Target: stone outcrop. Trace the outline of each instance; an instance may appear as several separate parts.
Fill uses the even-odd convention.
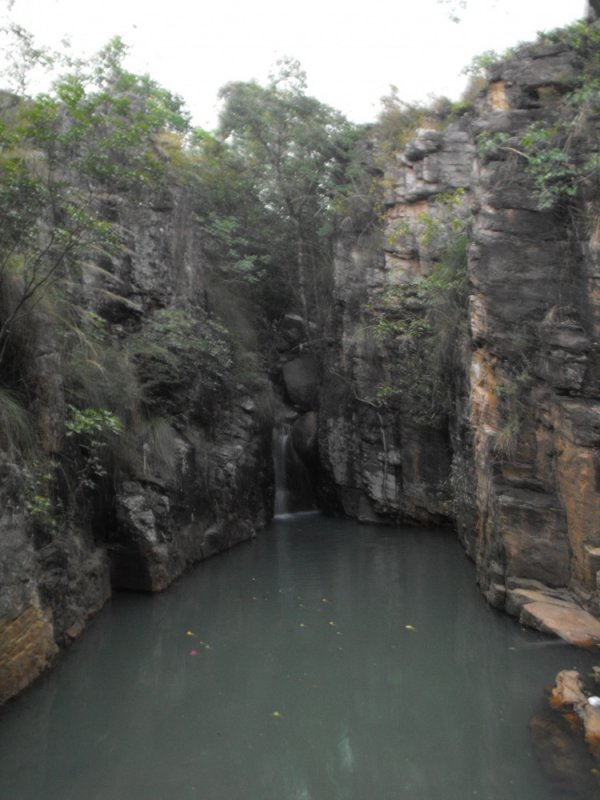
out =
[[[383,236],[367,235],[347,221],[337,244],[333,333],[321,406],[320,447],[326,505],[365,520],[412,520],[452,523],[477,567],[478,581],[490,603],[519,615],[523,622],[580,643],[597,642],[600,607],[599,374],[598,216],[599,200],[593,183],[579,193],[572,214],[559,207],[542,211],[518,143],[530,124],[559,119],[562,95],[570,90],[581,67],[580,56],[566,44],[554,42],[521,47],[512,58],[492,68],[490,81],[475,101],[474,109],[436,129],[421,128],[385,171],[387,217]],[[464,263],[465,303],[456,309],[456,325],[440,334],[451,346],[451,368],[444,374],[450,400],[431,422],[421,419],[432,394],[422,380],[428,364],[411,364],[410,327],[420,320],[436,323],[434,304],[411,287],[423,287],[449,256],[456,241],[439,235],[454,228],[468,239]],[[592,153],[599,120],[591,114],[577,146]],[[497,134],[508,146],[485,151],[480,142]],[[524,590],[535,590],[540,596],[523,603]]]
[[[558,674],[548,699],[548,711],[536,714],[530,721],[530,731],[533,747],[543,769],[555,787],[562,790],[566,796],[585,799],[596,796],[600,787],[598,765],[600,761],[600,698],[591,693],[595,687],[586,686],[582,677],[576,670],[563,670]]]
[[[449,487],[450,445],[448,431],[442,426],[428,428],[391,411],[374,397],[374,387],[387,380],[380,350],[371,327],[362,312],[364,305],[379,298],[393,279],[389,265],[384,257],[382,236],[359,236],[347,229],[338,241],[335,259],[335,306],[320,403],[321,417],[319,444],[321,475],[319,486],[323,507],[368,521],[412,519],[421,522],[446,522],[451,516]]]

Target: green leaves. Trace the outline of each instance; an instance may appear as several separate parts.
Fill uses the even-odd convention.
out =
[[[65,424],[66,436],[87,436],[92,438],[96,438],[98,434],[106,434],[119,435],[123,430],[123,424],[119,418],[106,409],[87,408],[83,409],[78,409],[71,405],[68,405],[68,416]]]
[[[78,488],[94,489],[99,481],[107,476],[108,472],[103,456],[103,452],[110,440],[121,435],[124,429],[123,424],[117,416],[104,408],[86,408],[80,409],[68,404],[65,425],[66,437],[75,439],[79,447],[80,455],[77,466]]]
[[[231,148],[253,188],[262,209],[263,236],[269,234],[269,228],[277,230],[277,236],[268,238],[277,245],[268,263],[258,258],[259,253],[249,253],[252,263],[266,266],[268,279],[281,300],[293,286],[296,296],[296,307],[306,317],[318,311],[322,286],[327,277],[331,261],[328,233],[332,231],[335,208],[334,199],[339,189],[348,183],[349,149],[354,128],[338,113],[305,93],[305,76],[297,62],[287,59],[265,87],[253,81],[229,83],[219,93],[224,103],[220,118],[220,134]],[[249,270],[250,263],[245,256],[237,261],[237,270]]]
[[[217,321],[206,316],[197,309],[195,317],[188,311],[176,309],[165,309],[156,313],[132,340],[130,347],[144,395],[144,403],[149,409],[156,408],[169,411],[173,415],[190,412],[190,407],[199,421],[208,420],[218,394],[224,400],[224,393],[233,365],[233,351],[227,332]]]

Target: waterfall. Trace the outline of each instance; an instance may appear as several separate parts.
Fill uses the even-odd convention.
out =
[[[287,483],[287,469],[286,465],[290,435],[288,425],[281,425],[273,430],[273,444],[272,448],[273,454],[275,492],[274,509],[274,515],[278,516],[289,513],[289,491]]]
[[[315,509],[314,495],[311,478],[307,467],[295,450],[289,424],[281,423],[274,428],[272,448],[273,457],[275,490],[274,511],[275,517],[297,512]]]

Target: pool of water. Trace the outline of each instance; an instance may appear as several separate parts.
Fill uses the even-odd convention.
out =
[[[486,604],[474,583],[474,569],[448,531],[368,527],[307,514],[279,521],[257,540],[204,563],[159,597],[120,593],[47,677],[0,711],[0,798],[11,800],[424,800],[564,800],[563,790],[547,783],[532,749],[528,720],[545,705],[544,689],[562,668],[591,670],[592,657],[521,627]]]

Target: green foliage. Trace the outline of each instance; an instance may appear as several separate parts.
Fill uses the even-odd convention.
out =
[[[38,51],[22,30],[17,37],[28,53],[27,66],[65,64],[70,70],[56,78],[51,92],[13,101],[0,112],[0,241],[0,293],[11,283],[11,303],[1,298],[4,312],[0,317],[0,366],[19,320],[52,288],[60,286],[65,295],[73,281],[79,280],[86,265],[102,257],[113,257],[123,250],[121,232],[102,215],[99,199],[107,190],[135,192],[165,178],[170,168],[169,156],[159,137],[167,135],[182,137],[190,126],[181,99],[159,86],[147,76],[137,76],[124,70],[121,63],[127,49],[119,39],[112,40],[94,59],[74,62]]]
[[[470,64],[463,69],[463,74],[473,78],[486,77],[489,71],[492,67],[508,57],[511,51],[501,54],[493,50],[488,50],[475,56],[472,60]]]
[[[54,491],[53,464],[44,463],[34,458],[29,466],[25,491],[25,505],[30,519],[36,528],[51,531],[57,530],[59,516],[63,505],[54,498]]]
[[[76,441],[83,456],[82,463],[78,464],[77,473],[78,488],[94,489],[100,479],[108,475],[106,465],[103,460],[103,452],[110,441],[122,434],[123,430],[123,425],[120,419],[105,408],[89,408],[79,409],[73,406],[67,406],[68,415],[65,424],[66,438],[72,438]]]
[[[579,74],[563,87],[541,87],[538,93],[540,103],[558,108],[549,123],[533,122],[521,136],[513,137],[505,133],[481,134],[478,141],[480,153],[485,158],[503,158],[507,153],[524,158],[532,181],[540,210],[546,210],[569,204],[577,196],[581,189],[600,177],[600,160],[596,154],[588,155],[591,132],[587,131],[587,124],[600,110],[600,26],[580,22],[540,36],[540,44],[563,43],[574,49],[579,59]],[[558,109],[559,98],[563,102]]]
[[[384,166],[392,155],[405,147],[412,137],[416,129],[423,126],[427,115],[427,110],[423,105],[406,103],[399,96],[397,87],[392,85],[389,94],[381,98],[381,104],[382,108],[378,116],[373,132],[381,150],[382,165]]]
[[[229,143],[259,199],[259,222],[267,223],[261,234],[276,230],[279,235],[269,241],[282,243],[268,261],[259,261],[256,253],[253,261],[245,263],[246,271],[258,264],[266,267],[268,281],[283,289],[284,297],[291,289],[295,292],[296,307],[307,318],[320,316],[322,289],[331,267],[331,240],[322,234],[330,230],[335,211],[333,199],[339,186],[345,183],[349,148],[356,130],[340,114],[305,93],[305,77],[297,62],[284,60],[266,88],[253,81],[230,83],[219,93],[224,103],[220,118],[220,134]]]
[[[123,429],[123,424],[117,417],[106,409],[98,409],[92,408],[78,409],[72,406],[68,407],[69,414],[65,423],[66,436],[86,436],[94,439],[99,434],[108,434],[117,435],[121,433]]]
[[[143,392],[143,405],[150,410],[165,409],[175,417],[191,406],[192,412],[199,421],[208,422],[219,396],[224,397],[233,365],[232,347],[226,330],[216,321],[199,313],[196,317],[186,310],[166,309],[157,312],[132,340],[130,348]]]
[[[529,410],[529,397],[534,378],[528,358],[527,348],[515,354],[514,363],[507,366],[507,373],[504,382],[495,388],[495,393],[500,402],[500,410],[502,422],[495,440],[495,451],[501,457],[510,458],[515,455],[523,425]]]
[[[519,141],[526,154],[527,166],[534,182],[534,190],[538,200],[538,207],[543,210],[554,207],[559,201],[573,198],[577,194],[580,175],[573,157],[564,146],[564,126],[557,125],[550,127],[535,123],[529,126],[524,136]]]
[[[402,390],[400,387],[384,383],[381,383],[376,386],[375,390],[374,401],[377,406],[385,407],[389,405],[397,398],[401,398]]]
[[[585,21],[577,21],[569,25],[546,32],[540,32],[538,35],[538,40],[542,45],[559,43],[567,45],[583,55],[588,55],[590,51],[597,49],[600,44],[600,25],[596,24],[590,24]]]
[[[69,303],[63,297],[52,309],[52,318],[61,339],[63,380],[66,395],[73,406],[84,407],[107,408],[126,423],[128,427],[134,425],[139,417],[142,393],[128,349],[110,334],[105,320],[95,312],[82,308],[76,303]]]
[[[548,126],[538,122],[530,124],[522,136],[515,138],[505,133],[498,133],[490,135],[485,132],[479,136],[478,145],[481,156],[486,159],[503,158],[505,153],[524,158],[533,182],[533,187],[539,210],[546,210],[554,208],[575,198],[582,186],[597,176],[600,164],[597,157],[587,158],[582,162],[573,146],[575,127],[580,122],[572,118],[567,120],[558,120],[555,124]]]
[[[127,50],[122,41],[116,37],[87,64],[77,64],[76,70],[57,79],[54,85],[54,94],[60,114],[60,128],[53,130],[54,138],[68,153],[82,175],[120,189],[131,188],[161,179],[167,166],[156,145],[156,136],[163,131],[172,131],[184,134],[189,130],[189,117],[180,98],[160,86],[146,75],[138,76],[123,69],[122,62]]]

